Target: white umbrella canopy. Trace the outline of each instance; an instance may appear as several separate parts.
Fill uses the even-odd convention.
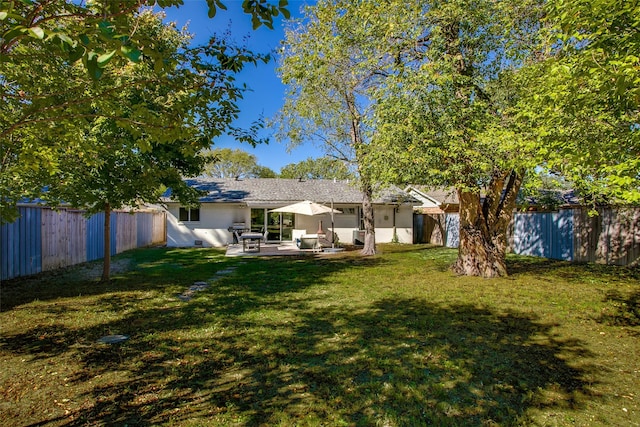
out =
[[[304,215],[311,216],[329,213],[342,213],[341,211],[307,200],[282,207],[275,209],[269,211],[272,212],[278,212],[295,213]]]

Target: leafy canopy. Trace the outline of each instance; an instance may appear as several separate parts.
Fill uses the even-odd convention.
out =
[[[159,77],[155,74],[152,62],[124,63],[117,73],[110,73],[90,85],[102,91],[118,88],[103,105],[95,102],[92,107],[94,114],[85,118],[85,126],[79,129],[82,133],[82,139],[93,147],[95,159],[90,162],[83,161],[84,152],[65,152],[61,158],[63,167],[53,176],[43,197],[54,205],[63,201],[79,207],[85,207],[89,213],[132,206],[142,202],[156,202],[165,187],[171,187],[174,193],[186,204],[197,203],[197,193],[183,183],[182,176],[196,176],[201,170],[206,160],[199,152],[209,145],[209,137],[220,133],[223,129],[219,123],[215,129],[205,123],[215,121],[205,115],[212,101],[221,101],[208,92],[214,73],[203,75],[190,69],[179,67]],[[155,37],[156,46],[162,46],[168,58],[184,64],[188,58],[194,67],[205,59],[188,50],[189,36],[162,22],[162,16],[144,12],[137,17],[139,30]],[[160,139],[146,130],[153,123],[173,123],[174,129],[165,129],[165,138]],[[216,120],[228,120],[233,110],[223,112],[219,107],[210,109]],[[145,127],[128,126],[127,119],[138,115],[146,123]],[[107,113],[116,105],[120,108],[117,116],[111,116]],[[87,76],[76,67],[77,79],[84,80]],[[221,68],[217,78],[225,75]],[[154,85],[139,83],[153,81]],[[201,66],[214,64],[203,62]]]
[[[582,194],[594,202],[640,202],[640,57],[640,34],[637,29],[640,22],[640,6],[636,1],[622,2],[611,0],[579,1],[553,0],[547,3],[547,32],[543,33],[541,43],[547,46],[545,60],[525,67],[517,78],[522,91],[517,109],[521,121],[540,142],[540,152],[545,155],[545,162],[540,164],[548,171],[564,175]]]
[[[300,178],[307,179],[329,179],[346,180],[353,177],[345,163],[340,160],[328,157],[321,157],[316,159],[310,158],[300,162],[287,165],[282,168],[280,172],[281,178],[296,179]]]
[[[1,0],[0,5],[0,56],[11,55],[14,48],[21,43],[40,42],[50,54],[60,55],[71,62],[81,61],[90,77],[96,79],[101,77],[107,64],[116,56],[124,57],[133,62],[138,62],[143,55],[152,58],[156,72],[165,70],[172,65],[165,60],[162,49],[153,43],[153,39],[137,30],[130,19],[144,7],[156,6],[163,8],[182,5],[184,0],[95,0],[84,2],[69,1]],[[287,6],[288,0],[279,0],[278,4],[271,4],[269,0],[242,0],[242,10],[250,15],[254,29],[264,25],[273,30],[273,18],[281,14],[288,19],[290,15]],[[227,10],[222,0],[207,0],[209,18],[214,18],[219,10]]]
[[[266,167],[258,165],[257,158],[253,155],[241,149],[219,148],[210,150],[204,153],[208,160],[208,164],[205,169],[205,174],[211,177],[218,178],[264,178],[275,177],[275,172]]]
[[[268,56],[256,54],[244,48],[229,45],[225,39],[215,36],[204,46],[189,48],[189,36],[163,24],[147,26],[144,32],[140,30],[149,12],[138,13],[139,8],[154,2],[124,1],[67,2],[0,1],[0,50],[2,57],[0,65],[0,215],[2,222],[15,218],[15,205],[24,198],[33,199],[41,197],[43,188],[61,183],[60,177],[65,176],[65,187],[71,188],[70,172],[80,166],[94,171],[103,166],[114,142],[127,139],[127,157],[160,149],[168,153],[175,152],[185,160],[223,133],[229,133],[244,141],[254,141],[256,126],[248,130],[236,129],[231,124],[238,114],[237,103],[246,88],[235,84],[234,74],[246,64],[269,60]],[[269,24],[277,13],[284,13],[286,2],[281,2],[275,9],[262,0],[243,2],[242,8],[264,24]],[[182,2],[170,0],[158,3],[164,7]],[[225,7],[220,1],[209,4],[215,10]],[[51,191],[48,198],[54,204],[54,195]],[[167,144],[181,148],[160,147]]]

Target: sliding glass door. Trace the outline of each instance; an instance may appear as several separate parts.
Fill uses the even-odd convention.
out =
[[[270,212],[266,209],[251,209],[251,231],[256,232],[262,232],[267,231],[266,240],[271,242],[290,241],[292,240],[292,231],[295,225],[294,220],[296,216],[292,213],[284,213]]]

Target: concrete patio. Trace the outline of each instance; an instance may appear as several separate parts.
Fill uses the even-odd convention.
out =
[[[292,242],[285,242],[281,243],[264,243],[260,244],[259,250],[243,251],[243,246],[241,243],[235,244],[229,244],[227,247],[226,256],[230,257],[243,256],[298,256],[335,254],[343,251],[342,248],[333,249],[329,248],[325,248],[321,251],[309,249],[300,249]]]

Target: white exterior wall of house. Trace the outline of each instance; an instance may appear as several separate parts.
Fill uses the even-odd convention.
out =
[[[249,227],[251,215],[251,208],[243,204],[221,203],[201,203],[200,208],[200,221],[192,222],[179,222],[179,211],[180,205],[176,203],[167,203],[167,246],[174,247],[190,247],[195,245],[197,241],[201,241],[203,247],[224,247],[233,241],[233,235],[227,230],[233,223],[244,223]],[[336,204],[335,208],[345,212],[340,214],[334,214],[334,231],[343,244],[353,244],[353,232],[359,228],[358,205],[342,205]],[[386,243],[394,241],[393,223],[394,215],[394,205],[383,206],[375,205],[374,210],[376,238],[377,243]],[[400,206],[395,214],[397,242],[411,244],[413,240],[413,212],[411,206]],[[316,233],[320,221],[325,232],[331,230],[331,218],[329,214],[314,216],[296,215],[294,230],[304,230],[310,234]]]
[[[396,212],[395,206],[381,206],[374,209],[374,214],[376,237],[376,242],[381,243],[386,243],[396,241],[399,243],[404,243],[411,244],[413,241],[413,211],[412,206],[402,206],[398,207]],[[394,234],[394,213],[395,215],[395,237]]]
[[[336,205],[335,208],[342,211],[343,213],[334,215],[334,224],[335,232],[338,237],[339,242],[346,244],[353,244],[353,231],[359,229],[358,205]]]
[[[232,242],[233,236],[227,229],[234,223],[241,222],[248,224],[250,220],[250,209],[238,204],[225,204],[201,203],[200,208],[200,221],[179,222],[179,209],[181,205],[176,203],[167,203],[167,246],[174,247],[189,247],[194,246],[196,241],[202,241],[202,247],[223,247]]]

